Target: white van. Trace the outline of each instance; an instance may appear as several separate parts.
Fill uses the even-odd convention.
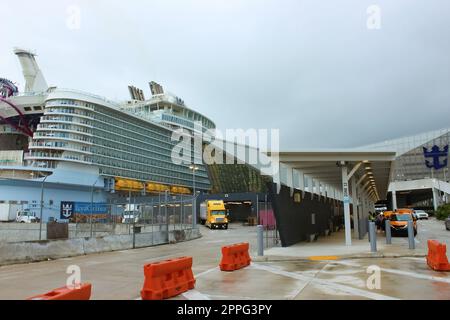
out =
[[[23,223],[35,223],[39,222],[39,219],[28,209],[24,209],[26,210],[21,210],[17,211],[16,222]]]

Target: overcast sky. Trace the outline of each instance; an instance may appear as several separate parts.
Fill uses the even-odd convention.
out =
[[[154,80],[185,100],[187,105],[211,118],[219,128],[280,128],[282,149],[351,147],[397,137],[450,126],[450,0],[388,0],[384,1],[348,0],[147,0],[130,0],[42,1],[16,0],[2,3],[0,59],[0,77],[7,77],[23,86],[24,82],[18,61],[11,51],[16,46],[33,49],[38,53],[38,62],[49,84],[83,90],[118,100],[128,99],[127,85],[132,84],[145,90],[146,97],[150,96],[147,82]],[[381,10],[381,29],[367,29],[367,8],[375,3]],[[80,29],[74,28],[67,9],[74,4],[80,9]]]

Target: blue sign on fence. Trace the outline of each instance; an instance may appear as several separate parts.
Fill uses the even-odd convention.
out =
[[[73,214],[74,202],[61,202],[60,213],[60,218],[63,219],[69,219],[73,217]]]
[[[68,219],[72,218],[74,214],[81,215],[93,215],[108,214],[108,208],[106,203],[93,203],[91,208],[91,202],[72,202],[62,201],[61,204],[61,212],[60,210],[61,219]]]

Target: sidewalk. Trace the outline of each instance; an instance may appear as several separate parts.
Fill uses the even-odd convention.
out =
[[[416,241],[416,250],[410,250],[408,244],[408,239],[393,237],[391,245],[386,245],[384,233],[377,233],[377,253],[370,252],[370,244],[366,235],[365,239],[361,240],[357,239],[352,239],[352,246],[345,246],[345,234],[343,230],[326,237],[324,235],[314,242],[302,242],[286,248],[278,247],[269,248],[264,251],[264,257],[254,257],[255,261],[295,260],[332,260],[353,258],[382,257],[425,257],[427,253],[427,249],[420,245]]]

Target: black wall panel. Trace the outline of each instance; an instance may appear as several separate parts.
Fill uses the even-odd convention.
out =
[[[286,247],[308,239],[311,234],[323,234],[326,229],[331,230],[332,225],[342,225],[343,221],[343,211],[341,202],[333,201],[322,197],[320,201],[316,194],[312,199],[310,193],[305,192],[300,202],[295,202],[294,197],[290,195],[290,189],[282,184],[280,193],[277,193],[276,184],[270,183],[268,185],[269,196],[272,202],[278,230],[279,232],[282,246]],[[315,214],[315,224],[313,224],[312,214]],[[294,191],[302,196],[302,191]]]

